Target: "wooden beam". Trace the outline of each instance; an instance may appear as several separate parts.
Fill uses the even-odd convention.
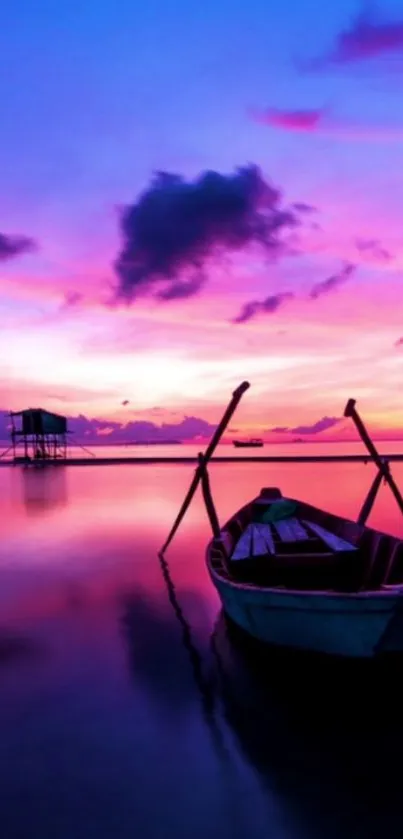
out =
[[[233,393],[232,398],[219,424],[216,429],[203,457],[203,464],[206,465],[212,456],[223,434],[245,391],[250,387],[249,382],[243,381]],[[173,538],[180,524],[184,517],[198,487],[201,476],[201,469],[199,464],[186,496],[168,537],[161,550],[161,554],[165,552]]]
[[[211,526],[213,534],[215,538],[220,538],[221,532],[217,514],[211,490],[209,477],[204,455],[200,452],[198,455],[201,479],[201,484],[203,496],[208,516]]]
[[[365,525],[372,510],[378,491],[383,480],[384,480],[382,472],[378,470],[365,500],[363,504],[357,520],[358,524],[363,526]]]
[[[355,407],[356,403],[355,399],[349,399],[344,412],[344,416],[351,417],[364,444],[368,450],[382,476],[388,484],[403,515],[403,498],[392,476],[388,465],[378,452],[373,442],[370,437],[368,432]]]

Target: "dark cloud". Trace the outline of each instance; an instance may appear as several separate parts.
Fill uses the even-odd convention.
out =
[[[329,429],[341,422],[341,418],[331,417],[326,416],[311,425],[303,425],[294,427],[292,428],[279,426],[269,430],[273,433],[285,433],[305,435],[314,435],[320,433]]]
[[[126,406],[130,404],[130,400],[126,399],[121,402],[122,407],[123,406]]]
[[[333,275],[327,279],[316,284],[312,288],[310,292],[310,298],[314,300],[318,299],[319,297],[329,293],[343,284],[349,279],[356,269],[356,266],[347,262],[338,274]]]
[[[4,261],[12,259],[22,255],[26,253],[35,251],[37,248],[36,242],[31,238],[24,236],[15,235],[15,236],[3,234],[0,233],[0,261]]]
[[[299,213],[313,213],[317,212],[317,208],[313,205],[303,202],[296,202],[291,205],[292,210],[293,209]]]
[[[231,321],[235,324],[242,324],[251,320],[259,314],[273,314],[288,300],[292,299],[295,296],[290,292],[283,292],[270,296],[262,301],[252,301],[245,304],[236,318]]]
[[[81,415],[68,421],[69,429],[74,432],[75,436],[78,440],[109,443],[148,442],[183,440],[190,440],[200,437],[210,437],[216,427],[201,418],[195,417],[186,417],[177,423],[163,423],[159,426],[153,422],[145,420],[132,421],[127,423],[111,422],[106,420],[90,419]]]
[[[393,259],[392,254],[387,249],[383,247],[380,241],[376,239],[356,239],[356,248],[362,255],[380,261],[387,262]]]
[[[380,57],[403,53],[403,19],[395,20],[381,20],[377,18],[373,11],[367,8],[353,19],[350,25],[338,33],[334,43],[328,53],[320,58],[305,62],[302,67],[309,70],[319,70],[331,66],[354,64]]]
[[[296,434],[308,435],[311,434],[317,434],[327,430],[331,428],[341,422],[341,418],[333,417],[329,417],[325,416],[312,425],[308,426],[301,425],[294,428],[289,429],[291,433]]]
[[[10,422],[9,412],[4,411],[0,411],[0,440],[5,441],[9,438],[10,430],[11,425]]]
[[[151,293],[159,299],[168,300],[194,296],[206,281],[206,262],[211,257],[217,257],[256,244],[267,254],[278,255],[284,250],[283,234],[299,222],[297,209],[283,209],[281,193],[264,179],[259,168],[254,165],[237,168],[233,174],[225,175],[212,171],[203,172],[193,181],[187,181],[181,176],[162,172],[156,174],[150,185],[140,196],[137,202],[126,207],[121,213],[120,226],[123,244],[114,266],[118,280],[116,298],[131,302],[142,294]]]
[[[176,441],[193,440],[199,438],[210,438],[217,426],[199,417],[187,416],[175,423],[163,423],[159,425],[150,421],[142,420],[123,423],[105,420],[87,418],[84,414],[76,417],[68,417],[68,428],[73,433],[70,438],[70,443],[74,445],[74,442],[115,444],[131,442],[141,442]],[[8,413],[4,410],[0,415],[0,440],[5,441],[9,438],[10,430],[10,422]],[[161,409],[153,409],[154,413]]]
[[[178,299],[184,299],[196,295],[201,289],[205,282],[206,278],[202,272],[198,272],[195,276],[188,279],[172,283],[158,293],[159,299],[166,301]]]

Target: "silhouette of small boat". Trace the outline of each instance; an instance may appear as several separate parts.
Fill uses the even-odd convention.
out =
[[[261,438],[252,438],[245,440],[233,440],[233,445],[238,448],[259,448],[263,447],[264,443]]]

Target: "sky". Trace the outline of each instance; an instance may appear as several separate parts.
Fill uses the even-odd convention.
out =
[[[3,9],[0,36],[0,184],[0,410],[39,406],[73,417],[82,416],[106,437],[129,422],[178,427],[176,436],[201,434],[217,421],[233,389],[245,378],[252,382],[234,423],[239,434],[257,434],[280,441],[293,434],[347,439],[350,428],[340,421],[347,398],[354,397],[375,435],[388,438],[403,434],[403,286],[403,11],[401,0],[361,3],[344,0],[325,8],[321,0],[220,0],[151,0],[143,4],[121,0],[84,3],[17,0]]]

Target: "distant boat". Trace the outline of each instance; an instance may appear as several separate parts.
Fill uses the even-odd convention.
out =
[[[254,448],[259,447],[263,447],[264,443],[261,438],[252,438],[244,440],[233,440],[233,445],[238,448],[252,447]]]

